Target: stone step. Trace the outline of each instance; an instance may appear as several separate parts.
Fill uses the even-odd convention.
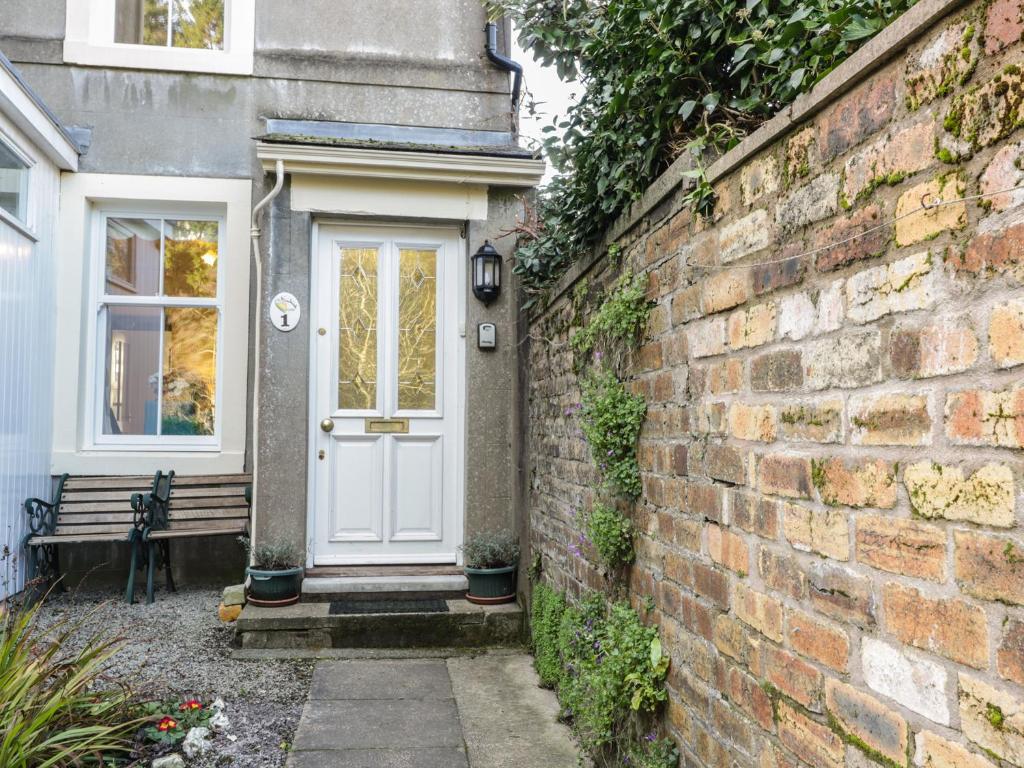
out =
[[[524,613],[516,603],[491,606],[477,606],[463,599],[445,600],[449,611],[432,613],[376,613],[331,615],[329,602],[301,602],[293,606],[270,608],[247,605],[236,622],[236,635],[242,649],[392,648],[520,646],[524,638]]]
[[[356,599],[363,597],[373,599],[404,596],[433,597],[456,599],[463,597],[468,587],[468,582],[464,574],[450,574],[381,575],[363,576],[352,575],[338,576],[307,576],[302,583],[302,599],[307,602],[312,601],[328,602],[341,597]]]

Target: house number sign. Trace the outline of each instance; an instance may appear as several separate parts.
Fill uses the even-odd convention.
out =
[[[298,325],[301,315],[300,304],[293,294],[286,292],[280,292],[272,298],[270,305],[270,318],[273,325],[280,331],[288,332]]]

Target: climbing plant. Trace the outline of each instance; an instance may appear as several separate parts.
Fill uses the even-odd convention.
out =
[[[588,373],[581,382],[582,398],[580,412],[581,426],[594,460],[608,490],[629,499],[637,499],[643,491],[636,452],[639,435],[647,409],[646,402],[641,395],[630,393],[611,369],[602,366]]]
[[[594,504],[586,516],[586,527],[588,539],[593,545],[602,564],[609,570],[614,570],[634,562],[633,527],[631,521],[614,507],[599,501]]]
[[[714,201],[699,162],[710,152],[724,151],[832,70],[861,45],[911,5],[916,0],[491,0],[492,13],[509,15],[517,26],[521,45],[544,64],[554,66],[562,78],[580,80],[579,99],[562,120],[547,127],[546,155],[561,173],[540,198],[536,222],[518,250],[516,268],[527,290],[537,296],[588,248],[669,163],[684,152],[694,155],[692,205],[705,213]]]
[[[583,749],[601,766],[628,765],[646,768],[674,768],[678,755],[670,740],[660,739],[651,727],[652,716],[667,697],[664,681],[669,667],[669,658],[662,648],[656,627],[644,626],[637,612],[626,603],[610,603],[599,593],[586,594],[578,606],[570,606],[561,595],[546,585],[538,584],[534,591],[532,607],[532,641],[542,682],[556,689],[562,709]]]
[[[609,294],[584,325],[571,336],[570,343],[579,367],[590,360],[596,352],[612,367],[618,369],[628,349],[636,345],[645,329],[652,305],[646,295],[648,280],[647,272],[635,275],[631,272],[625,272],[617,279]]]

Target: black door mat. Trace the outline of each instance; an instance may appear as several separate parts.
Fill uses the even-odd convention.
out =
[[[445,600],[437,598],[428,599],[416,598],[409,599],[354,599],[336,600],[331,602],[329,611],[330,615],[363,614],[414,613],[444,613],[449,611],[448,606]]]

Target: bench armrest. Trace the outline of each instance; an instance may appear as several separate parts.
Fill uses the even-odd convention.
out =
[[[29,530],[31,535],[51,535],[55,531],[57,519],[57,505],[38,498],[31,497],[25,500],[23,507],[28,517]]]
[[[35,497],[26,498],[23,507],[28,517],[29,529],[29,536],[38,535],[51,535],[55,532],[64,485],[69,476],[66,472],[59,478],[54,493],[53,501],[49,502]]]

